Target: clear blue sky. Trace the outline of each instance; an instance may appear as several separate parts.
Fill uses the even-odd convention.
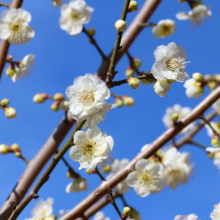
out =
[[[11,46],[10,53],[17,60],[30,53],[36,54],[36,68],[30,76],[14,83],[4,74],[0,83],[0,99],[9,98],[12,106],[17,109],[17,117],[12,120],[6,119],[3,112],[0,112],[0,144],[4,143],[10,145],[17,142],[21,147],[23,155],[30,159],[34,157],[63,116],[63,111],[55,113],[50,110],[50,100],[41,105],[34,104],[32,99],[35,94],[44,92],[52,95],[58,92],[64,93],[67,86],[71,85],[75,77],[89,73],[94,73],[98,68],[101,62],[101,58],[95,49],[88,41],[87,37],[82,33],[76,37],[72,37],[60,29],[58,22],[60,15],[60,8],[53,8],[51,0],[25,1],[22,7],[32,14],[31,25],[37,33],[35,37],[28,45]],[[125,158],[132,159],[140,150],[144,144],[150,143],[166,130],[162,122],[162,118],[167,107],[172,106],[177,103],[183,106],[195,107],[208,93],[208,89],[201,98],[188,100],[182,83],[171,84],[171,91],[163,98],[157,96],[153,89],[153,85],[147,86],[141,86],[138,90],[133,90],[126,85],[111,90],[120,95],[126,94],[135,98],[135,106],[130,108],[124,107],[120,109],[115,109],[108,113],[104,123],[100,125],[101,129],[114,138],[115,142],[114,149],[114,157],[120,159]],[[157,22],[162,19],[173,19],[176,23],[176,29],[173,35],[164,39],[156,39],[151,32],[151,28],[144,29],[132,45],[129,51],[134,56],[141,59],[143,63],[141,70],[150,71],[155,59],[153,53],[157,46],[166,45],[171,42],[176,42],[184,47],[191,62],[187,67],[187,73],[191,76],[195,71],[204,74],[212,74],[219,73],[219,66],[220,34],[219,25],[220,15],[219,11],[220,2],[216,0],[203,1],[207,5],[211,5],[213,14],[202,26],[196,28],[191,26],[189,21],[179,21],[175,18],[175,14],[180,11],[189,11],[189,5],[181,4],[176,0],[162,2],[152,17],[150,21]],[[180,151],[191,151],[191,160],[194,165],[194,171],[188,185],[180,185],[174,192],[167,187],[162,192],[143,198],[138,197],[132,188],[125,196],[128,203],[138,209],[143,219],[157,220],[162,219],[173,219],[178,214],[184,214],[196,213],[200,219],[208,219],[214,204],[220,203],[220,178],[218,169],[213,165],[213,161],[208,159],[204,151],[191,146],[186,146]],[[97,31],[96,38],[106,55],[112,50],[116,36],[114,25],[115,21],[120,18],[124,0],[95,0],[91,1],[87,0],[87,4],[94,8],[91,21],[85,28],[94,27]],[[40,198],[46,199],[50,196],[54,198],[54,215],[61,209],[70,209],[84,198],[90,192],[100,184],[100,179],[95,175],[87,177],[83,170],[79,173],[89,181],[89,192],[65,194],[65,187],[70,181],[66,176],[67,169],[61,161],[56,168],[48,181],[39,192]],[[26,167],[25,163],[12,155],[0,155],[0,205],[5,200]],[[128,65],[128,61],[125,56],[117,66],[117,80],[125,78],[124,73]],[[206,131],[202,130],[194,139],[208,147],[211,139],[206,135]],[[21,220],[29,217],[36,201],[32,201],[18,219]],[[115,211],[109,204],[103,211],[112,219],[119,219]],[[74,168],[78,169],[78,163],[71,161],[67,153],[66,158]],[[138,12],[128,14],[128,25]],[[138,0],[139,9],[145,1]],[[118,205],[122,210],[122,202],[118,200]],[[108,102],[115,102],[112,98]]]

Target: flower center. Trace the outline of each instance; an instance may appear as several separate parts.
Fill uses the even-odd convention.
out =
[[[84,103],[85,104],[91,104],[95,101],[94,92],[92,90],[88,91],[87,90],[83,90],[80,95],[80,101]]]
[[[77,21],[79,21],[81,16],[81,14],[77,12],[72,12],[70,16],[72,20]]]
[[[146,173],[141,173],[140,172],[139,177],[141,181],[140,183],[148,184],[150,180],[151,182],[152,178],[150,177],[151,176]]]
[[[180,175],[180,170],[176,169],[172,169],[174,170],[171,170],[169,174],[170,174],[171,177],[172,175],[173,180],[178,180],[181,174]]]
[[[164,32],[169,32],[170,30],[170,25],[164,25],[162,28]]]
[[[11,29],[15,32],[19,30],[20,26],[20,24],[19,23],[15,23],[11,25]]]
[[[178,57],[179,58],[173,58],[167,61],[166,60],[166,65],[169,70],[173,72],[176,72],[174,71],[181,69],[179,68],[183,68],[187,65],[184,64],[189,63],[190,63],[190,61],[188,62],[185,61],[185,57],[183,56],[182,58]]]

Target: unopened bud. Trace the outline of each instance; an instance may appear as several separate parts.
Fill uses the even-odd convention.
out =
[[[156,93],[157,94],[162,97],[164,97],[167,92],[168,92],[170,88],[170,84],[165,80],[157,80],[157,81],[154,86],[154,89]]]
[[[62,101],[60,102],[59,106],[63,111],[67,111],[69,108],[69,101],[67,100]]]
[[[130,97],[129,97],[126,96],[122,97],[124,104],[125,105],[129,107],[134,105],[134,99]]]
[[[187,0],[177,0],[181,3],[183,3]]]
[[[195,81],[198,82],[202,82],[204,78],[202,74],[200,73],[194,73],[192,76]]]
[[[129,79],[128,77],[128,82],[130,87],[133,89],[135,89],[139,87],[140,85],[140,80],[139,79],[130,77]]]
[[[13,56],[12,55],[8,55],[7,59],[11,61],[13,60]]]
[[[60,101],[65,99],[63,95],[63,94],[60,93],[56,93],[53,98],[54,98],[55,101]]]
[[[51,109],[55,112],[57,112],[59,109],[59,102],[55,101],[57,102],[55,102],[51,105]]]
[[[87,31],[88,35],[92,37],[93,36],[95,35],[96,31],[94,28],[89,28]]]
[[[6,70],[6,75],[10,78],[12,78],[16,72],[16,70],[15,69],[11,67],[11,64]]]
[[[15,156],[19,158],[21,157],[21,153],[19,152],[14,152]]]
[[[125,75],[128,77],[132,77],[134,74],[134,69],[131,67],[130,67],[126,70]]]
[[[176,113],[173,113],[171,117],[173,122],[176,123],[178,121],[179,117],[180,116]]]
[[[219,160],[220,158],[220,152],[215,152],[214,155],[215,158]]]
[[[197,93],[199,94],[203,94],[204,92],[204,88],[202,87],[197,87]]]
[[[123,211],[123,215],[126,219],[127,218],[130,216],[131,212],[131,211],[130,207],[124,207]]]
[[[106,173],[105,174],[110,172],[111,170],[111,166],[109,165],[107,165],[103,168],[102,173]]]
[[[126,28],[126,22],[124,20],[118,19],[120,20],[116,21],[115,26],[116,30],[119,32],[123,32]]]
[[[75,177],[74,173],[70,171],[67,172],[67,177],[70,179],[74,179]]]
[[[5,98],[6,99],[1,100],[0,105],[3,107],[5,107],[9,105],[10,101],[9,100]]]
[[[16,116],[16,110],[15,109],[11,107],[7,107],[5,110],[5,116],[10,119],[17,117]]]
[[[136,1],[131,0],[129,4],[128,11],[129,12],[133,12],[138,10],[138,5]]]
[[[43,94],[36,94],[33,98],[33,100],[34,102],[39,104],[44,102],[45,100]]]
[[[217,82],[213,81],[209,82],[207,83],[209,84],[207,84],[210,89],[213,90],[217,87]]]
[[[12,145],[11,148],[14,152],[21,152],[21,150],[18,144],[16,143]]]
[[[207,155],[209,159],[213,159],[214,155],[213,153],[208,152]]]
[[[86,174],[93,174],[93,170],[92,172],[91,170],[87,168],[86,171],[85,169]]]
[[[210,75],[205,75],[204,77],[208,82],[213,80],[212,76]]]
[[[148,78],[146,79],[142,79],[141,81],[144,85],[148,85],[154,82],[154,79],[152,78]]]
[[[140,62],[142,61],[136,58],[133,58],[133,63],[132,64],[133,68],[138,69],[140,68],[142,63]]]
[[[119,98],[115,98],[115,101],[118,108],[121,108],[123,105],[123,103],[121,99]]]
[[[0,154],[6,154],[10,152],[10,147],[8,145],[2,144],[0,146]]]
[[[220,84],[220,74],[218,74],[214,76],[216,81],[217,81],[218,84]]]
[[[219,138],[217,136],[213,136],[211,140],[211,145],[214,147],[218,147],[219,145]]]
[[[56,215],[52,215],[50,216],[45,218],[45,220],[56,220],[57,218],[57,216]]]

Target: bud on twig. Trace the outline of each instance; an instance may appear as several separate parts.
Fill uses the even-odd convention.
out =
[[[16,143],[12,145],[11,148],[14,152],[21,152],[21,150],[18,144]]]
[[[6,154],[10,152],[10,147],[8,145],[2,144],[0,146],[0,154]]]
[[[33,100],[34,102],[39,104],[44,102],[45,100],[44,95],[42,94],[36,94],[33,98]]]
[[[202,74],[200,73],[195,73],[192,75],[194,80],[197,82],[202,82],[204,78]]]
[[[88,35],[92,37],[93,36],[95,35],[96,31],[94,28],[89,28],[87,31]]]
[[[135,89],[139,87],[140,85],[140,80],[139,79],[130,77],[129,79],[128,77],[128,81],[127,79],[129,86],[133,89]]]
[[[138,5],[136,1],[131,0],[129,4],[128,11],[129,12],[133,12],[138,10]]]
[[[125,75],[128,77],[132,77],[134,74],[134,69],[131,67],[130,67],[126,70]]]
[[[140,68],[142,63],[140,62],[142,61],[136,58],[133,58],[133,60],[132,64],[133,68],[138,69]]]
[[[59,104],[59,106],[63,111],[67,111],[69,108],[69,101],[67,100],[63,100],[65,101],[61,101]]]
[[[4,109],[5,111],[5,116],[10,119],[17,117],[16,116],[16,110],[15,109],[11,107],[8,107]]]
[[[9,100],[5,98],[6,99],[1,100],[0,105],[3,107],[5,107],[9,105],[10,101]]]
[[[54,98],[55,101],[61,101],[65,99],[63,95],[64,94],[58,93],[56,93],[53,98]]]
[[[57,112],[59,109],[59,102],[57,101],[55,102],[51,105],[51,109],[55,112]]]
[[[124,96],[120,97],[123,99],[124,105],[128,106],[129,107],[134,105],[134,99],[130,97]]]
[[[119,32],[123,32],[126,28],[126,22],[124,20],[118,19],[120,20],[116,21],[115,26],[116,30]]]
[[[131,211],[130,207],[124,207],[123,212],[123,216],[126,220],[130,215],[131,213]]]
[[[121,99],[119,98],[115,98],[115,101],[118,108],[121,108],[123,105],[123,103]]]
[[[171,117],[172,117],[173,124],[174,123],[176,123],[178,121],[179,117],[180,116],[176,113],[173,113]]]

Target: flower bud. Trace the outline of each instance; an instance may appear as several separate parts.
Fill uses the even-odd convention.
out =
[[[214,155],[215,158],[219,160],[220,158],[220,152],[215,152]]]
[[[128,82],[130,87],[133,89],[135,89],[139,87],[140,85],[140,80],[139,79],[130,77],[129,79],[128,77]]]
[[[86,174],[93,174],[93,170],[92,172],[91,170],[87,168],[86,171],[85,169]]]
[[[167,92],[168,92],[170,88],[170,84],[165,80],[157,80],[157,81],[154,86],[154,89],[156,93],[157,94],[162,97],[164,97]]]
[[[214,90],[217,86],[217,82],[213,81],[209,82],[208,82],[207,86],[212,90]]]
[[[123,215],[126,219],[127,218],[130,216],[131,212],[131,211],[130,207],[124,207],[123,211]]]
[[[142,61],[136,58],[133,58],[133,60],[132,64],[133,68],[138,69],[140,68],[142,63],[140,62]]]
[[[74,173],[70,171],[67,172],[67,177],[70,179],[74,179],[75,177]]]
[[[120,20],[116,21],[115,26],[116,30],[119,32],[123,32],[126,28],[126,22],[124,20],[118,19]]]
[[[55,101],[60,101],[65,99],[63,95],[63,94],[60,93],[56,93],[53,98],[54,98]]]
[[[130,67],[126,70],[125,75],[128,77],[132,77],[134,74],[134,69],[131,67]]]
[[[59,104],[59,106],[63,111],[67,111],[69,108],[69,101],[67,100],[63,100],[65,101],[61,101]]]
[[[12,69],[11,64],[6,70],[6,75],[10,78],[12,78],[17,71],[13,68]]]
[[[128,11],[129,12],[133,12],[138,10],[138,5],[136,1],[131,0],[129,4]]]
[[[138,211],[132,208],[131,211],[130,218],[133,219],[141,219],[141,218]]]
[[[173,122],[176,123],[178,121],[179,117],[180,116],[176,113],[173,113],[171,117]]]
[[[55,101],[57,102],[55,102],[51,105],[51,109],[55,112],[57,112],[59,109],[59,102]]]
[[[56,220],[57,219],[56,215],[52,215],[50,216],[45,218],[45,220]]]
[[[5,110],[5,115],[6,117],[11,119],[16,117],[16,110],[15,109],[11,107],[7,107]]]
[[[209,159],[213,159],[214,155],[213,153],[208,152],[207,155]]]
[[[14,152],[21,152],[21,150],[18,144],[16,143],[12,145],[11,148]]]
[[[129,107],[134,105],[134,99],[130,97],[124,96],[122,97],[124,104],[125,105]]]
[[[1,100],[0,105],[3,107],[5,107],[9,105],[10,101],[9,100],[5,98],[6,99]]]
[[[146,79],[142,79],[141,81],[144,85],[148,85],[154,82],[154,79],[153,78],[150,78]]]
[[[19,152],[14,152],[15,156],[19,158],[21,157],[21,153]]]
[[[200,73],[195,73],[192,75],[194,80],[197,82],[202,82],[204,78],[202,74]]]
[[[44,102],[45,100],[43,94],[36,94],[33,98],[33,100],[34,102],[39,104]]]
[[[2,144],[0,146],[0,154],[6,154],[10,152],[10,147],[8,145]]]
[[[115,101],[118,108],[121,108],[123,105],[123,103],[121,99],[119,98],[115,98]]]
[[[218,147],[219,145],[219,138],[215,135],[214,134],[211,140],[211,145],[214,147]]]
[[[94,28],[89,28],[87,31],[88,35],[92,37],[93,36],[95,35],[96,31]]]
[[[101,172],[106,174],[110,172],[111,170],[111,166],[110,165],[106,165],[102,170],[103,171]]]
[[[12,55],[8,55],[7,59],[11,61],[13,60],[13,56]]]
[[[187,0],[177,0],[181,3],[183,3]]]

